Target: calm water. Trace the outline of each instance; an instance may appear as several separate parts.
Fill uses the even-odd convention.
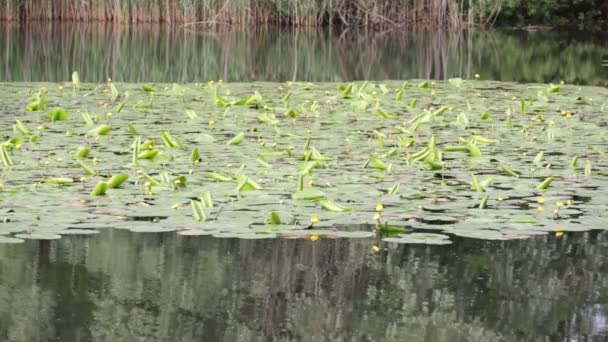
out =
[[[31,27],[5,26],[0,27],[0,81],[54,81],[69,80],[72,70],[79,70],[82,80],[90,82],[104,81],[109,77],[116,81],[133,82],[203,82],[220,79],[227,81],[286,81],[290,80],[335,81],[428,78],[442,79],[458,76],[467,78],[479,73],[485,79],[531,82],[557,82],[563,80],[569,83],[600,85],[608,85],[608,38],[548,32],[508,32],[486,31],[468,33],[422,32],[414,34],[397,31],[375,34],[347,32],[341,35],[328,32],[187,32],[177,29],[170,30],[155,26],[142,26],[130,29],[124,27],[39,25]]]
[[[65,237],[57,241],[0,246],[0,340],[5,341],[489,341],[608,341],[608,232],[571,233],[562,238],[545,236],[523,241],[491,242],[457,238],[453,246],[393,246],[377,254],[370,252],[374,241],[353,239],[301,240],[242,240],[201,237],[188,238],[173,234],[138,234],[109,229],[94,237]],[[382,79],[470,77],[476,72],[489,79],[543,82],[560,81],[608,85],[608,45],[600,38],[567,36],[544,32],[525,33],[479,32],[469,34],[421,33],[416,35],[394,32],[377,35],[335,35],[327,32],[217,33],[192,33],[144,27],[129,30],[83,26],[40,26],[25,28],[6,26],[0,28],[0,81],[67,81],[73,69],[79,70],[84,81],[101,81],[109,77],[119,81],[198,82],[214,79],[233,81],[274,80],[336,81],[358,79]]]
[[[396,246],[375,255],[371,252],[372,241],[352,239],[306,240],[243,240],[202,237],[187,238],[174,234],[136,234],[110,229],[93,238],[67,237],[51,242],[30,242],[20,245],[0,247],[0,335],[6,341],[325,341],[608,341],[608,257],[608,234],[589,233],[500,243],[461,239],[451,246]]]

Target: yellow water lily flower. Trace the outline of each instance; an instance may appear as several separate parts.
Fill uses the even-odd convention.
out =
[[[537,198],[539,199],[537,200],[539,204],[544,204],[545,202],[545,198],[543,197],[539,197],[541,198]]]
[[[380,251],[380,247],[376,245],[375,244],[372,248],[375,253],[376,251],[376,253]]]
[[[560,237],[564,236],[564,232],[560,231],[556,232],[555,235],[556,237]]]
[[[319,238],[319,236],[315,234],[313,235],[311,235],[310,240],[313,241],[317,241]]]
[[[320,220],[318,216],[314,215],[315,216],[312,216],[310,220],[312,224],[316,224],[319,223]]]
[[[382,203],[378,203],[376,206],[375,210],[378,212],[379,212],[383,211],[384,207]]]

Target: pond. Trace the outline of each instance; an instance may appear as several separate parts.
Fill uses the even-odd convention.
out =
[[[1,57],[0,85],[0,240],[0,335],[11,341],[152,341],[199,340],[222,341],[310,340],[413,341],[596,341],[608,337],[608,195],[607,89],[596,86],[606,85],[606,47],[593,38],[576,39],[549,32],[475,32],[468,34],[402,34],[391,32],[360,37],[323,32],[189,33],[146,27],[120,30],[86,26],[3,27],[0,43],[7,48]],[[579,47],[569,51],[564,42]]]

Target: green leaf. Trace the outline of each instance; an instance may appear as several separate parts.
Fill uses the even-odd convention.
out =
[[[208,172],[206,176],[220,182],[232,182],[235,180],[232,178],[224,174],[213,172]]]
[[[198,164],[201,160],[199,153],[199,149],[198,148],[194,148],[190,156],[190,160],[195,164]]]
[[[30,130],[19,120],[16,120],[16,122],[14,126],[15,130],[19,132],[21,134],[25,136],[30,136],[31,134]]]
[[[129,177],[127,174],[116,174],[118,175],[114,175],[108,180],[107,185],[108,188],[111,189],[117,188],[121,186]]]
[[[312,201],[321,199],[325,198],[325,194],[321,191],[316,189],[305,189],[296,192],[292,194],[292,198],[295,200],[310,200]]]
[[[102,125],[92,130],[88,131],[86,135],[93,135],[104,136],[108,134],[112,129],[112,127],[108,125]]]
[[[82,162],[83,161],[77,160],[77,163],[82,167],[86,174],[92,176],[96,174],[96,171],[91,168]]]
[[[336,212],[349,212],[353,210],[351,208],[347,208],[341,205],[330,199],[322,199],[317,201],[324,209],[329,211]]]
[[[171,148],[179,148],[179,149],[183,148],[183,146],[179,140],[175,138],[167,131],[161,131],[161,137],[166,147]]]
[[[281,220],[278,213],[274,211],[271,211],[269,215],[267,221],[269,224],[273,225],[277,225],[281,224]]]
[[[190,202],[193,215],[195,221],[200,222],[206,221],[207,220],[207,216],[204,209],[202,202],[195,200],[191,200],[191,202]]]
[[[515,177],[519,177],[519,173],[518,175],[517,173],[506,166],[502,164],[501,163],[500,167],[508,176]]]
[[[108,188],[108,184],[105,182],[98,182],[97,184],[91,193],[92,196],[105,196]]]
[[[398,191],[400,186],[400,183],[397,183],[392,186],[392,187],[388,189],[388,194],[391,195],[397,194]]]
[[[226,143],[226,145],[239,145],[243,142],[245,137],[245,133],[243,131],[235,136]]]
[[[66,111],[61,108],[53,108],[49,113],[49,118],[51,122],[68,120],[68,117]]]
[[[555,177],[552,176],[548,177],[536,187],[536,188],[540,190],[544,190],[547,189],[552,182],[554,178]]]
[[[148,93],[156,92],[157,90],[154,86],[150,85],[143,85],[142,87],[145,92]]]

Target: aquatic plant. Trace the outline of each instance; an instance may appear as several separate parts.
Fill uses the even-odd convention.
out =
[[[141,233],[180,231],[181,235],[210,235],[226,238],[306,238],[312,242],[328,238],[376,238],[379,254],[382,239],[388,243],[448,244],[451,236],[501,240],[527,238],[552,231],[606,229],[606,143],[600,113],[603,102],[583,99],[606,97],[605,89],[560,84],[558,92],[543,84],[524,85],[460,79],[443,82],[416,80],[408,82],[359,82],[342,84],[284,83],[252,84],[211,83],[179,86],[179,95],[175,96],[176,86],[156,84],[151,91],[134,84],[119,84],[119,101],[126,101],[120,115],[95,115],[99,107],[112,101],[112,92],[62,94],[54,87],[41,91],[40,85],[22,85],[24,92],[5,92],[15,99],[7,110],[20,114],[19,121],[8,115],[0,116],[0,135],[7,137],[0,145],[1,190],[0,199],[11,228],[7,241],[23,233],[32,239],[41,234],[76,234],[78,229],[112,226]],[[27,223],[34,217],[58,210],[69,211],[71,215],[45,218],[58,229],[43,232]],[[32,100],[32,93],[59,108],[52,116],[22,106]],[[153,92],[157,105],[144,105]],[[513,110],[525,99],[525,110]],[[81,84],[81,89],[94,89],[93,85]],[[136,108],[131,104],[143,101],[144,107]],[[540,91],[548,100],[539,100]]]

